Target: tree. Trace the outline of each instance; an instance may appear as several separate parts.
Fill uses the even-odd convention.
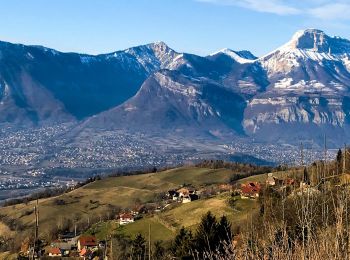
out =
[[[165,251],[166,251],[162,244],[162,241],[156,241],[154,244],[154,246],[153,257],[151,258],[159,260],[164,259],[165,255]]]
[[[140,234],[138,234],[132,242],[132,259],[135,259],[140,260],[144,259],[145,255],[146,247],[146,241],[144,237]]]
[[[110,256],[111,256],[111,259],[121,260],[124,259],[130,259],[131,255],[132,247],[132,242],[130,238],[122,234],[116,234],[109,245],[109,249],[112,249]]]
[[[176,236],[172,244],[171,249],[172,252],[175,257],[178,257],[182,259],[191,259],[191,252],[193,245],[193,241],[192,243],[193,237],[191,231],[188,230],[183,227],[182,227]]]
[[[342,150],[340,149],[339,148],[336,159],[337,163],[337,173],[339,174],[341,171],[341,166],[343,154],[342,156]]]
[[[218,229],[217,229],[219,241],[224,242],[228,242],[229,244],[232,240],[232,229],[231,224],[228,220],[226,216],[222,216],[218,225]]]
[[[340,149],[339,148],[336,159],[338,164],[340,165],[342,158],[342,150]]]
[[[199,255],[203,255],[203,253],[208,252],[213,252],[217,249],[218,249],[220,243],[218,233],[218,224],[215,216],[209,211],[208,213],[203,216],[201,222],[198,227],[195,240],[196,240],[196,249],[199,254]]]
[[[306,167],[304,168],[303,177],[303,182],[307,184],[310,184],[310,181],[309,174]]]
[[[218,232],[218,240],[220,241],[219,250],[221,254],[223,254],[228,251],[225,249],[229,249],[232,242],[233,235],[232,234],[232,228],[231,224],[228,220],[226,216],[222,216],[218,225],[217,234]]]

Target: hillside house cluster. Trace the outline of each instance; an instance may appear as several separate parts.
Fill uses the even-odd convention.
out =
[[[297,184],[295,180],[291,178],[279,179],[275,177],[274,177],[272,173],[269,173],[267,178],[266,181],[266,185],[269,186],[278,186],[280,187],[293,186]]]
[[[298,185],[294,179],[290,178],[281,179],[274,177],[272,173],[269,173],[267,179],[266,177],[265,183],[253,182],[242,183],[240,189],[236,190],[240,194],[242,199],[255,199],[259,198],[262,188],[266,186],[267,187],[273,187],[279,190],[281,190],[285,189],[289,187],[295,187]]]
[[[169,198],[173,200],[174,201],[184,203],[188,203],[199,199],[199,195],[197,193],[196,189],[195,189],[192,187],[183,187],[177,190],[169,190],[167,196]]]
[[[53,242],[50,247],[46,249],[47,256],[52,257],[67,257],[74,258],[91,259],[96,256],[96,252],[100,249],[105,249],[103,240],[98,243],[96,237],[89,235],[73,236],[69,235],[65,235],[64,238],[61,238]]]

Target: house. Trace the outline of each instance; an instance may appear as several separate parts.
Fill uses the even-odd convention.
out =
[[[60,249],[62,253],[62,256],[67,256],[71,253],[69,252],[76,247],[75,243],[72,241],[66,242],[58,241],[54,241],[51,245],[52,247],[56,247]]]
[[[187,195],[183,197],[182,198],[182,203],[188,203],[192,201],[200,199],[199,198],[199,196],[195,194],[190,194],[188,195]]]
[[[178,192],[174,190],[169,190],[167,196],[169,198],[175,201],[177,201],[179,198],[179,192]]]
[[[58,236],[59,240],[66,241],[64,242],[72,241],[76,235],[75,232],[66,232],[62,234],[59,234]]]
[[[191,199],[189,195],[185,195],[187,196],[182,197],[182,203],[187,203],[191,202]]]
[[[92,236],[80,236],[77,243],[78,249],[78,251],[80,251],[85,248],[93,248],[97,247],[97,242],[96,237]]]
[[[119,221],[120,225],[124,225],[126,224],[133,223],[134,221],[134,216],[132,214],[128,213],[122,213],[124,214],[120,214],[119,219]]]
[[[189,187],[185,188],[187,187],[182,187],[184,188],[180,188],[180,189],[176,191],[179,193],[179,198],[182,199],[182,198],[191,194],[196,194],[196,190],[193,188]]]
[[[276,179],[273,175],[272,173],[269,173],[267,178],[266,181],[266,185],[271,186],[275,186],[276,184]]]
[[[241,187],[241,198],[250,198],[254,199],[259,197],[260,189],[261,191],[261,186],[259,183],[255,182],[248,182],[250,183],[242,184]]]
[[[56,247],[51,247],[48,251],[50,257],[58,257],[62,256],[62,254],[60,248]]]

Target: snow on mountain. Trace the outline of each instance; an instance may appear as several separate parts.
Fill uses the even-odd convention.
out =
[[[309,29],[296,33],[289,42],[272,52],[258,59],[248,51],[240,52],[224,49],[205,57],[189,54],[180,54],[170,49],[162,43],[158,43],[132,48],[124,51],[126,57],[133,57],[148,71],[155,70],[144,83],[136,95],[122,105],[93,118],[84,123],[85,127],[117,128],[126,126],[144,130],[148,128],[165,129],[199,128],[197,132],[216,132],[220,129],[250,136],[262,141],[272,141],[295,142],[301,139],[314,137],[316,142],[321,139],[324,133],[336,133],[344,137],[350,122],[350,80],[349,41],[338,37],[330,37],[320,30]]]
[[[104,129],[131,128],[142,131],[168,130],[179,130],[194,134],[226,132],[248,136],[263,141],[299,142],[300,139],[322,139],[323,134],[337,134],[339,140],[349,137],[350,123],[350,41],[337,37],[330,37],[322,31],[314,29],[307,29],[296,33],[290,41],[267,55],[257,58],[248,51],[236,51],[224,49],[205,57],[187,53],[178,53],[162,42],[157,42],[107,54],[91,55],[59,52],[45,47],[17,45],[0,41],[0,123],[7,122],[17,123],[29,121],[38,122],[44,121],[57,122],[86,119],[80,124],[80,128]]]
[[[246,63],[250,63],[255,62],[253,61],[257,59],[251,52],[247,51],[234,51],[230,49],[226,48],[223,49],[218,51],[208,56],[216,56],[220,54],[223,54],[231,58],[237,62],[242,64]]]
[[[243,124],[247,133],[261,137],[271,130],[276,140],[282,137],[290,140],[302,131],[307,132],[310,125],[314,125],[312,132],[321,137],[321,132],[330,133],[336,128],[344,129],[348,127],[350,113],[349,109],[350,83],[349,65],[350,41],[341,38],[328,36],[322,30],[308,29],[296,33],[289,42],[272,52],[258,59],[258,61],[266,72],[270,83],[267,87],[265,92],[257,94],[250,100],[246,109]],[[293,124],[297,130],[293,135]],[[284,132],[289,132],[290,137],[286,136]]]
[[[264,56],[259,59],[263,65],[268,71],[270,73],[279,72],[286,73],[296,67],[300,67],[304,61],[312,61],[317,62],[321,65],[326,61],[339,61],[344,59],[344,63],[349,60],[350,46],[350,41],[337,37],[331,37],[327,35],[322,31],[314,29],[308,29],[296,32],[290,41],[276,50]]]
[[[105,55],[107,59],[118,59],[124,63],[129,63],[128,59],[136,60],[147,72],[149,74],[158,70],[163,69],[169,67],[172,62],[177,58],[180,58],[181,55],[170,48],[163,42],[156,42],[150,44],[133,47],[122,51],[118,51],[110,54]]]

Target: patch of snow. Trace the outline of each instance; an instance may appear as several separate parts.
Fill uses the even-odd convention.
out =
[[[29,52],[28,51],[26,55],[29,59],[33,60],[34,58],[34,56]]]
[[[124,111],[129,112],[137,110],[137,107],[130,105],[126,106],[125,105]]]
[[[218,54],[226,54],[224,55],[228,56],[234,60],[242,64],[247,63],[254,63],[255,60],[247,59],[242,57],[234,51],[227,48],[225,48],[209,55],[210,56],[214,56]]]

